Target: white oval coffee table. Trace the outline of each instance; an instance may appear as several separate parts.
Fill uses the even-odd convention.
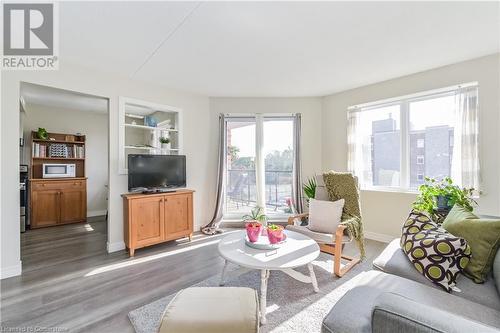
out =
[[[246,231],[238,231],[226,236],[219,242],[218,247],[219,253],[225,260],[225,264],[221,276],[220,286],[224,285],[224,277],[229,262],[243,267],[260,270],[261,276],[260,315],[262,324],[266,324],[266,308],[267,282],[271,270],[279,270],[299,281],[306,283],[311,283],[315,292],[319,291],[313,268],[312,263],[319,255],[320,249],[317,243],[310,238],[302,234],[296,232],[285,230],[287,237],[286,241],[279,248],[271,250],[261,250],[250,247],[245,244]],[[294,268],[307,265],[309,272],[309,277],[295,270]]]

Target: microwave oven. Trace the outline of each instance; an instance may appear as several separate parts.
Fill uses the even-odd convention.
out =
[[[43,178],[66,178],[75,177],[76,175],[76,165],[74,164],[63,164],[49,163],[45,163],[42,165],[43,169]]]

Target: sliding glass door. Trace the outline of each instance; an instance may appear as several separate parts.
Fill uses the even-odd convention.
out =
[[[226,184],[224,203],[224,219],[239,219],[253,208],[257,206],[264,206],[266,213],[271,219],[286,216],[292,212],[293,159],[294,155],[293,138],[293,117],[263,117],[227,117],[227,130],[226,149],[227,153]],[[263,159],[263,163],[259,161],[259,155]],[[258,177],[264,177],[263,181]]]

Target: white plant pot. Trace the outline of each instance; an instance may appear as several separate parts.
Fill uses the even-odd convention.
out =
[[[162,143],[161,146],[162,150],[170,150],[171,148],[171,143]]]

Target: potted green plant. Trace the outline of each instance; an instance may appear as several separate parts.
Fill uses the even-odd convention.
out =
[[[247,214],[242,217],[243,221],[248,223],[249,222],[257,222],[262,224],[263,226],[262,230],[262,234],[264,234],[267,226],[268,217],[264,214],[264,211],[262,207],[256,207],[251,210],[250,214]]]
[[[38,128],[37,132],[37,136],[39,139],[46,140],[48,139],[48,133],[46,129],[44,128]]]
[[[315,177],[310,177],[307,182],[303,184],[303,191],[306,197],[306,203],[308,204],[310,200],[315,198],[316,189],[317,187],[317,183]]]
[[[165,137],[160,137],[159,142],[160,140],[161,146],[161,148],[164,149],[169,150],[170,148],[170,144],[171,140],[169,138]]]
[[[449,211],[456,203],[468,210],[472,211],[477,202],[472,198],[474,190],[473,188],[461,188],[457,185],[455,185],[449,176],[439,180],[433,178],[425,177],[425,183],[419,187],[419,194],[416,201],[413,204],[413,208],[426,212],[432,215],[437,211]]]

